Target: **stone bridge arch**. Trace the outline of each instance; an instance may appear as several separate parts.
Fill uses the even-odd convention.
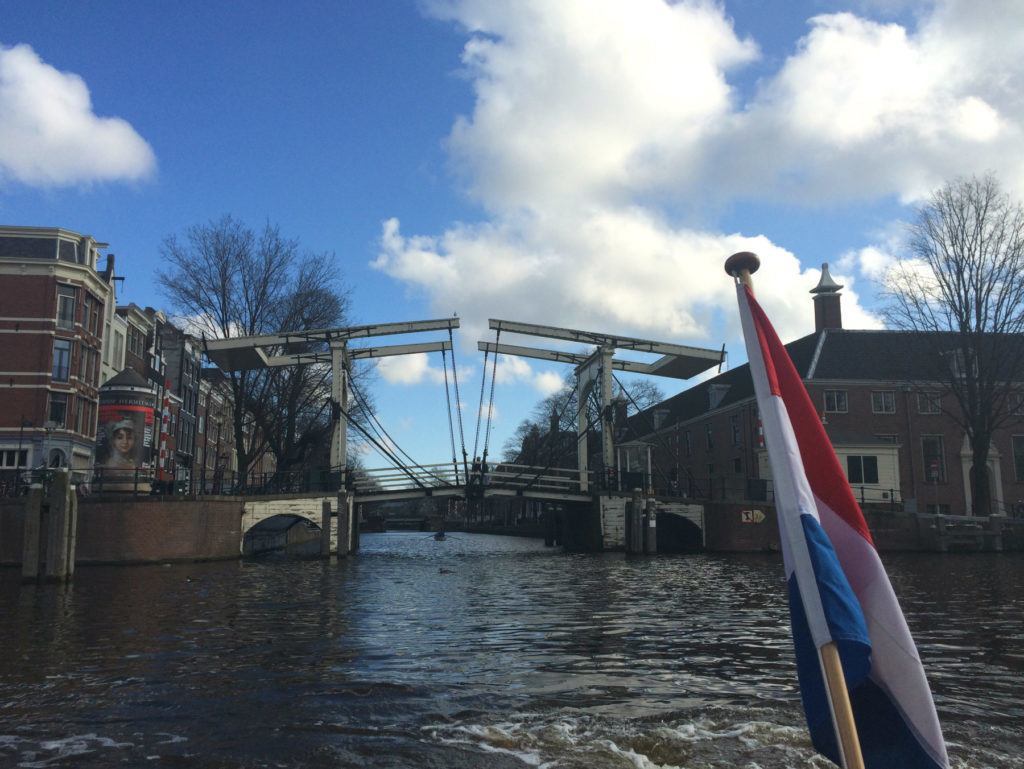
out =
[[[246,499],[243,508],[239,536],[239,553],[244,554],[244,544],[248,533],[259,524],[277,516],[287,516],[308,521],[320,529],[323,501],[331,502],[332,510],[336,510],[337,500],[335,496],[324,495],[314,497],[252,498]],[[332,526],[331,536],[332,542],[332,552],[336,552],[337,527]]]

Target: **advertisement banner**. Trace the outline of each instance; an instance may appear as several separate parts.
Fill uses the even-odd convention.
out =
[[[136,477],[147,482],[150,480],[152,455],[155,435],[155,422],[152,395],[131,391],[101,391],[98,419],[96,461],[95,465],[98,476],[104,480],[133,481]]]

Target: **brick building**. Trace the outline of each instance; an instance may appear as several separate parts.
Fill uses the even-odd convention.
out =
[[[198,341],[170,323],[164,322],[159,327],[160,346],[165,367],[165,384],[178,399],[172,421],[174,451],[171,457],[173,465],[172,475],[175,481],[190,482],[196,455],[196,435],[199,407],[199,388],[201,364],[201,349]]]
[[[972,514],[969,472],[972,458],[965,434],[951,417],[958,405],[939,380],[928,382],[921,373],[937,369],[935,337],[912,332],[842,329],[839,286],[830,278],[826,265],[814,295],[816,331],[785,345],[815,404],[855,493],[863,503],[915,512]],[[660,493],[715,499],[766,499],[771,495],[771,471],[761,437],[758,411],[748,368],[745,364],[691,388],[631,418],[628,423],[632,467],[644,467],[650,452],[651,482]],[[1024,409],[1019,398],[1010,423],[994,435],[988,465],[995,511],[1014,512],[1024,499]]]
[[[231,409],[231,394],[224,375],[218,368],[203,368],[200,373],[199,401],[196,436],[195,459],[192,474],[193,482],[206,493],[221,493],[225,482],[230,482],[237,468],[237,454],[235,448]]]
[[[58,228],[0,226],[0,338],[3,348],[0,382],[6,391],[0,411],[0,468],[41,466],[68,467],[84,476],[93,462],[107,308],[113,301],[113,258],[109,259],[103,271],[98,266],[101,250],[107,247],[91,237]]]

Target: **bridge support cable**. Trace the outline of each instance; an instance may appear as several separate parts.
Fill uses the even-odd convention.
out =
[[[553,451],[549,448],[547,464],[537,472],[533,476],[522,488],[515,487],[521,491],[525,491],[531,488],[556,462],[561,460],[567,452],[567,447],[563,446],[557,456],[553,456]],[[586,437],[593,429],[599,418],[592,420],[588,418],[585,430],[575,436],[577,443],[577,451],[581,450],[579,446],[582,441],[583,446],[582,450],[586,450]],[[512,488],[511,484],[529,472],[527,468],[511,478],[505,480],[498,488]],[[558,415],[559,423],[572,401],[571,395],[566,401]],[[584,408],[585,404],[577,409],[575,423],[579,422],[580,408]]]
[[[391,453],[388,448],[380,443],[361,425],[353,418],[351,413],[341,408],[341,414],[351,426],[355,427],[375,448],[399,470],[409,477],[416,485],[425,490],[427,488],[414,473],[410,472],[408,468],[402,464],[400,460]]]
[[[450,482],[415,461],[408,453],[404,451],[387,431],[373,412],[367,407],[365,399],[360,390],[352,383],[352,389],[357,398],[360,408],[370,421],[370,425],[374,426],[374,430],[385,444],[390,443],[396,452],[401,454],[407,460],[408,465],[422,471],[437,481],[447,486],[453,486]],[[399,461],[399,465],[404,464]]]
[[[452,353],[452,370],[454,387],[456,399],[456,413],[459,429],[461,447],[463,463],[464,476],[467,480],[469,476],[469,462],[466,447],[461,400],[453,335],[453,331],[449,327],[449,341]]]
[[[478,455],[477,453],[479,442],[479,435],[483,411],[483,403],[486,384],[487,366],[489,357],[489,350],[485,350],[481,379],[480,391],[476,425],[474,433],[474,442],[472,455],[474,463]]]
[[[448,380],[446,352],[442,349],[442,356],[446,401],[446,410],[448,421],[452,454],[452,463],[455,476],[456,486],[460,482],[454,435],[454,430],[451,411],[451,403]]]
[[[496,348],[493,361],[491,381],[489,401],[487,414],[485,436],[482,459],[482,464],[485,464],[487,459],[492,420],[496,377],[496,370],[499,354],[497,350],[500,339],[501,330],[499,327],[496,332],[495,344]]]

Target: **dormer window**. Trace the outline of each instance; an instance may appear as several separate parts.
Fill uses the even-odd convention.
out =
[[[728,391],[731,385],[723,384],[713,384],[708,387],[709,411],[718,408]]]

